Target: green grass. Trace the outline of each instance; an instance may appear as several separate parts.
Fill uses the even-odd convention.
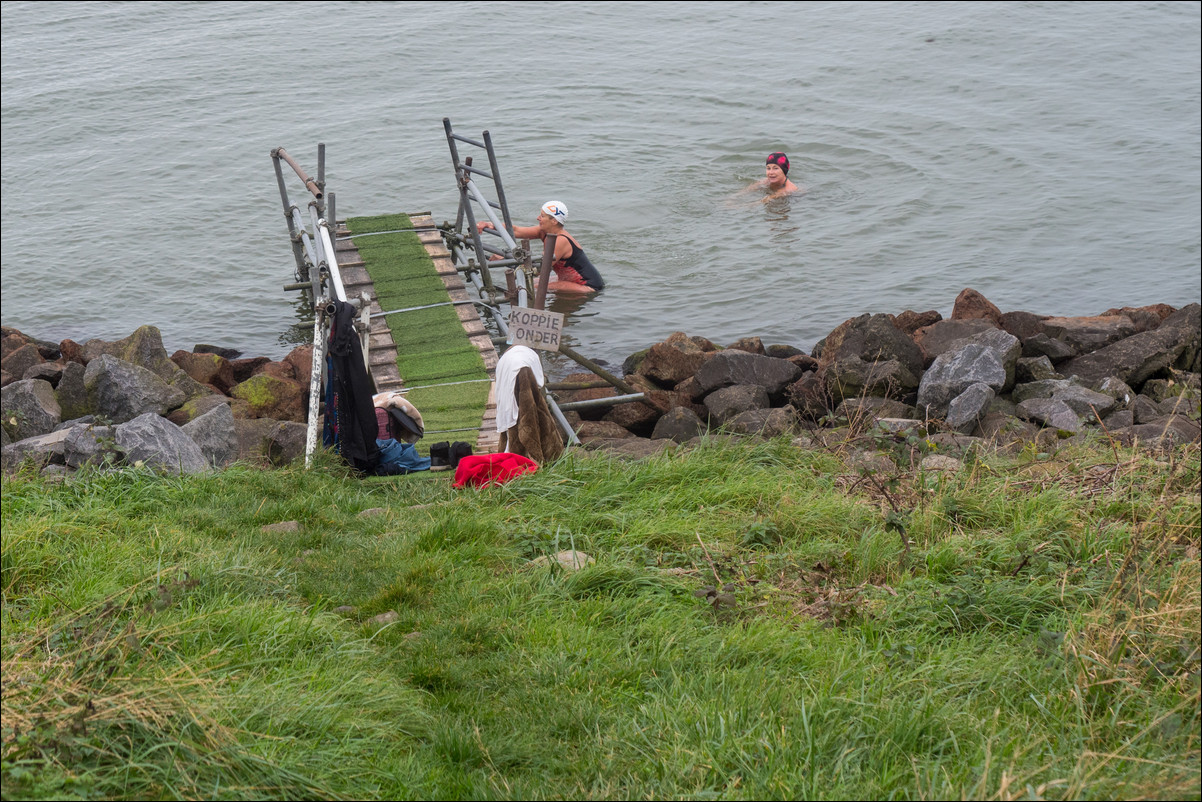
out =
[[[406,386],[416,388],[406,396],[421,410],[428,431],[479,428],[489,392],[487,381],[464,384],[449,383],[489,379],[477,349],[469,340],[453,308],[445,306],[393,315],[386,318],[398,351],[398,370]],[[357,238],[356,245],[374,285],[381,308],[386,311],[446,302],[450,298],[425,249],[413,232]],[[348,230],[355,234],[411,228],[412,224],[407,215],[396,214],[347,219]],[[474,443],[476,435],[469,431],[434,439],[465,440]]]
[[[1199,798],[1200,478],[1197,448],[1162,461],[1127,452],[1079,450],[1042,461],[981,457],[950,476],[900,471],[870,483],[836,453],[803,451],[778,441],[746,446],[719,444],[630,464],[578,451],[532,475],[487,491],[453,490],[446,475],[361,482],[329,462],[310,472],[233,469],[214,476],[175,480],[137,471],[85,474],[59,486],[26,476],[5,481],[3,493],[3,797],[424,798]],[[597,560],[579,573],[531,565],[531,559],[575,546]],[[300,531],[265,533],[262,525],[297,520]],[[398,618],[381,628],[370,619],[391,610]],[[705,588],[731,594],[716,605]]]

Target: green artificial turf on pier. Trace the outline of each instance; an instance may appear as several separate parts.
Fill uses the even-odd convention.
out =
[[[480,427],[489,392],[488,375],[477,348],[471,343],[452,306],[442,306],[387,316],[386,320],[398,350],[397,365],[405,387],[415,388],[406,396],[422,412],[429,440],[463,440],[475,444],[476,434],[471,431],[453,431]],[[380,306],[386,311],[446,302],[449,296],[417,234],[407,232],[360,238],[355,242],[367,271],[372,279]],[[413,228],[410,218],[404,213],[347,219],[347,227],[354,235]]]

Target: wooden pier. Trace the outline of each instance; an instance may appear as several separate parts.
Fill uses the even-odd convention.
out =
[[[490,335],[465,284],[456,268],[429,211],[399,217],[418,230],[415,235],[429,260],[425,270],[439,278],[443,291],[432,293],[430,282],[394,281],[395,268],[364,256],[354,239],[347,239],[365,218],[338,221],[336,253],[347,297],[368,296],[372,315],[397,309],[460,302],[440,310],[454,310],[463,337],[478,354],[484,370],[478,378],[459,379],[454,375],[437,378],[406,376],[404,354],[431,347],[421,331],[406,333],[404,327],[390,326],[386,317],[373,318],[368,358],[371,374],[379,392],[414,388],[407,396],[422,411],[427,430],[426,441],[472,439],[472,432],[443,430],[443,419],[462,419],[462,413],[479,406],[479,425],[473,445],[476,453],[492,453],[499,447],[496,429],[495,372],[498,356]],[[392,309],[382,309],[375,284],[389,285],[387,303]],[[489,381],[486,399],[478,405],[472,400],[484,396],[480,391],[485,375]],[[457,335],[447,333],[438,342],[439,347],[450,345]],[[409,283],[423,285],[418,289],[406,290]],[[423,406],[423,400],[429,400],[429,407]]]

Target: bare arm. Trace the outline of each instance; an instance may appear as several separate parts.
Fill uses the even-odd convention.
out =
[[[536,226],[513,226],[514,239],[538,239],[540,236],[540,229]],[[479,232],[484,232],[482,231],[496,228],[490,221],[481,221],[477,223],[477,228]]]

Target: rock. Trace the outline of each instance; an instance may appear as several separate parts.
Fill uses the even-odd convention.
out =
[[[118,450],[122,452],[127,463],[135,465],[139,462],[152,468],[170,473],[191,474],[207,471],[210,466],[199,446],[177,426],[151,411],[115,427],[114,438]]]
[[[186,401],[183,405],[167,414],[167,419],[181,427],[202,416],[219,406],[231,407],[231,399],[215,393],[197,397]]]
[[[1125,429],[1113,430],[1109,433],[1123,446],[1141,446],[1145,448],[1157,450],[1168,450],[1183,445],[1199,442],[1202,432],[1197,423],[1175,416],[1162,422],[1138,425]]]
[[[86,387],[84,383],[85,369],[83,363],[73,362],[67,362],[63,367],[63,371],[55,390],[56,398],[60,406],[63,419],[68,420],[83,417],[91,413],[91,406],[88,400]]]
[[[1112,413],[1104,419],[1103,424],[1107,430],[1112,430],[1131,427],[1135,424],[1134,414],[1132,410],[1128,409],[1122,409]]]
[[[1013,400],[1017,403],[1033,398],[1051,398],[1056,391],[1073,386],[1081,386],[1078,379],[1047,379],[1018,385],[1014,388],[1012,394]]]
[[[257,374],[262,367],[272,361],[267,357],[254,357],[252,358],[236,359],[230,360],[230,366],[234,373],[235,382],[240,383],[245,381]]]
[[[720,426],[741,413],[751,410],[769,407],[770,403],[768,394],[764,387],[756,384],[744,384],[721,388],[707,395],[704,402],[713,423]]]
[[[275,377],[262,372],[235,386],[230,393],[231,397],[245,401],[249,404],[250,414],[255,418],[269,418],[275,420],[305,422],[307,388],[294,380]]]
[[[161,334],[158,329],[152,326],[142,326],[129,336],[121,340],[109,342],[98,339],[88,340],[83,347],[84,361],[88,364],[105,354],[147,370],[170,384],[180,372],[177,366],[170,360],[162,343]]]
[[[1053,391],[1052,399],[1065,403],[1079,416],[1090,422],[1099,420],[1099,416],[1104,416],[1116,407],[1115,399],[1108,395],[1096,392],[1077,385],[1071,385]]]
[[[1187,328],[1163,325],[1158,329],[1137,334],[1064,363],[1060,369],[1063,374],[1077,376],[1088,385],[1109,377],[1116,377],[1133,387],[1138,387],[1158,373],[1164,372],[1180,358],[1190,344],[1191,334]]]
[[[744,337],[727,346],[727,350],[738,350],[759,355],[766,355],[766,351],[760,337]]]
[[[569,573],[579,570],[589,565],[595,564],[595,559],[586,553],[574,550],[565,550],[552,555],[543,555],[531,561],[528,566],[539,567],[553,565]]]
[[[764,354],[773,358],[788,359],[795,357],[803,356],[811,360],[802,350],[793,346],[782,344],[773,344],[765,347]],[[798,365],[804,369],[809,369],[802,365]]]
[[[916,412],[914,407],[892,399],[876,397],[862,397],[843,400],[836,409],[835,414],[854,424],[858,422],[875,420],[881,418],[915,418]]]
[[[924,312],[915,312],[911,310],[906,310],[899,315],[890,317],[893,324],[898,330],[912,337],[919,329],[930,326],[942,320],[942,316],[939,312],[932,310]]]
[[[1132,412],[1134,425],[1151,423],[1163,417],[1158,403],[1144,395],[1137,395],[1130,405],[1130,411]]]
[[[852,356],[834,362],[827,367],[824,374],[825,386],[832,399],[838,400],[859,397],[903,397],[911,395],[919,385],[918,375],[910,371],[902,362],[895,360],[871,362]]]
[[[960,320],[950,319],[941,321],[918,330],[914,333],[914,341],[921,349],[925,365],[929,366],[934,359],[949,350],[958,342],[989,330],[995,330],[999,327],[991,321],[982,319],[974,319]]]
[[[833,404],[833,400],[827,392],[825,384],[818,376],[816,372],[807,372],[787,389],[786,396],[804,418],[815,421],[820,419],[827,415]]]
[[[1017,360],[1015,378],[1017,383],[1026,383],[1050,379],[1064,378],[1061,374],[1057,373],[1049,358],[1045,356],[1037,357],[1022,357]]]
[[[27,369],[21,377],[23,379],[39,379],[49,382],[53,388],[57,385],[61,378],[63,370],[63,366],[52,362],[42,362]]]
[[[378,507],[376,508],[371,508],[363,510],[357,514],[357,518],[372,518],[386,515],[388,511],[387,508]]]
[[[301,528],[299,522],[295,520],[290,520],[261,526],[260,531],[265,534],[282,533],[292,533],[299,532]]]
[[[42,357],[37,347],[31,343],[27,343],[15,349],[0,361],[0,367],[18,380],[31,368],[44,362]]]
[[[585,442],[598,439],[615,439],[636,437],[633,433],[617,423],[601,420],[603,421],[584,421],[575,429],[579,439]]]
[[[664,341],[651,345],[636,372],[653,380],[670,389],[695,374],[712,355],[682,332],[675,332]]]
[[[339,614],[348,615],[353,614],[356,610],[355,606],[347,605],[342,605],[333,609],[333,612]]]
[[[952,320],[960,320],[981,319],[989,321],[999,328],[1003,327],[1003,318],[1000,309],[975,290],[966,287],[958,296],[955,301],[952,316]]]
[[[399,620],[399,613],[394,610],[390,610],[386,612],[373,617],[364,622],[368,625],[376,627],[382,627],[393,623]]]
[[[958,459],[944,455],[931,454],[923,458],[920,464],[920,468],[926,471],[949,472],[953,473],[959,471],[964,464]]]
[[[1178,328],[1182,330],[1182,338],[1185,344],[1180,356],[1173,367],[1196,374],[1202,373],[1202,304],[1192,303],[1176,311],[1163,320],[1160,329]]]
[[[24,464],[32,464],[40,468],[52,464],[65,465],[64,444],[69,432],[62,430],[34,436],[23,439],[3,447],[0,467],[6,472],[12,471]]]
[[[227,393],[236,384],[232,367],[227,359],[214,354],[199,354],[180,350],[171,355],[171,361],[177,365],[191,378],[200,384],[212,386],[222,393]]]
[[[90,360],[84,374],[84,381],[89,405],[95,414],[116,423],[128,421],[148,412],[163,415],[183,403],[185,399],[183,392],[172,387],[156,374],[147,369],[106,354],[102,354]]]
[[[116,448],[114,427],[101,425],[87,424],[69,428],[64,443],[64,458],[66,465],[75,469],[88,465],[114,464],[120,462],[122,454]]]
[[[878,390],[883,384],[891,382],[899,387],[905,383],[915,388],[924,364],[922,352],[912,339],[896,327],[886,314],[871,315],[866,314],[848,320],[836,327],[825,339],[822,345],[819,373],[824,379],[828,392],[837,400],[866,394],[856,389],[872,386],[879,391],[868,394],[886,395]],[[867,366],[890,362],[898,363],[874,370]],[[899,390],[895,394],[905,394],[905,390]]]
[[[70,339],[64,339],[59,343],[61,357],[64,363],[72,362],[80,364],[82,366],[86,366],[86,360],[84,356],[83,346],[76,342]]]
[[[1013,382],[1014,371],[1021,349],[1016,338],[999,329],[983,332],[969,339],[960,341],[955,347],[936,358],[923,377],[918,394],[918,409],[928,408],[930,414],[941,415],[953,399],[975,384],[980,383],[987,385],[996,392],[1003,392]]]
[[[614,405],[607,411],[602,420],[610,421],[639,436],[650,435],[661,413],[656,407],[640,401]]]
[[[52,432],[62,419],[60,407],[49,382],[39,379],[28,379],[11,383],[0,390],[0,410],[2,414],[0,424],[14,442]]]
[[[1154,305],[1135,308],[1130,307],[1112,308],[1101,314],[1105,316],[1111,316],[1120,315],[1128,317],[1136,327],[1138,333],[1144,331],[1153,330],[1159,327],[1163,321],[1178,310],[1167,304],[1156,304]]]
[[[786,357],[787,360],[798,367],[804,372],[817,370],[819,366],[818,360],[811,356],[803,353]],[[776,354],[769,352],[769,356],[776,357]]]
[[[950,402],[946,420],[949,427],[955,431],[965,434],[971,434],[977,427],[995,396],[994,390],[986,384],[978,383],[972,385]]]
[[[994,442],[1000,447],[1016,444],[1020,445],[1033,440],[1039,431],[1038,427],[1019,419],[1015,416],[996,412],[988,412],[982,417],[975,432],[976,436]]]
[[[193,353],[204,354],[213,354],[230,361],[237,359],[242,355],[242,352],[235,349],[228,348],[207,344],[198,344],[192,349]]]
[[[292,366],[295,380],[307,389],[311,385],[313,349],[313,345],[302,345],[295,348],[282,360]]]
[[[1017,405],[1019,417],[1059,431],[1075,433],[1081,429],[1081,421],[1078,415],[1064,402],[1048,398],[1037,398],[1026,400]]]
[[[977,437],[948,432],[940,432],[927,437],[930,444],[944,454],[964,454],[979,447],[982,441]]]
[[[1016,311],[1002,314],[1001,328],[1024,342],[1033,336],[1042,334],[1041,322],[1048,316],[1021,311]]]
[[[1041,332],[1023,339],[1023,356],[1030,358],[1045,356],[1054,364],[1060,363],[1077,355],[1078,351],[1066,343],[1052,338]]]
[[[182,431],[196,443],[209,466],[215,468],[224,468],[235,460],[238,454],[238,440],[233,416],[228,404],[219,404],[207,412],[181,427]]]
[[[683,443],[706,432],[706,425],[694,411],[684,407],[678,407],[670,410],[658,419],[652,434],[652,440],[668,439],[678,443]]]
[[[304,456],[307,428],[306,424],[265,419],[235,419],[235,429],[238,440],[238,460],[265,460],[273,465],[282,466],[290,463]]]
[[[1113,376],[1108,376],[1094,386],[1094,390],[1101,393],[1105,393],[1115,401],[1124,410],[1135,396],[1135,391],[1124,381]]]
[[[650,349],[642,349],[629,356],[624,360],[622,368],[623,374],[637,374],[649,350]]]
[[[793,433],[797,424],[797,412],[790,406],[770,409],[756,409],[741,413],[726,422],[724,428],[733,434],[756,435],[766,438],[771,438]]]
[[[708,394],[715,390],[736,385],[758,385],[764,388],[770,397],[783,395],[785,388],[802,376],[800,368],[786,360],[752,354],[741,351],[720,351],[710,356],[696,373],[696,378],[704,393]]]
[[[1121,315],[1108,315],[1089,317],[1051,317],[1044,319],[1041,323],[1042,332],[1051,338],[1063,341],[1079,354],[1087,354],[1135,334],[1137,329],[1130,319]]]

